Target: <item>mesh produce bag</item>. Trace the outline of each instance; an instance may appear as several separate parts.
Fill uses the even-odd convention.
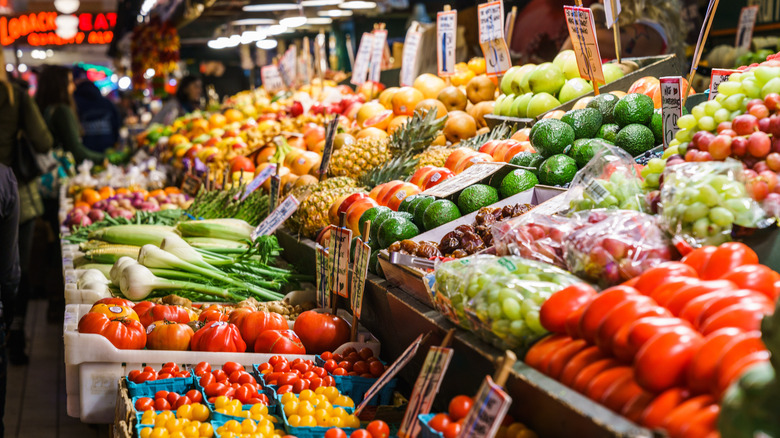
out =
[[[551,264],[562,268],[566,267],[563,251],[563,239],[573,228],[574,222],[565,216],[536,214],[532,211],[520,217],[494,225],[492,232],[496,253],[500,255],[514,255]]]

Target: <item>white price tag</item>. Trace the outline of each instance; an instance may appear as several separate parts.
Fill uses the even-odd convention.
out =
[[[387,30],[382,29],[378,29],[372,32],[374,36],[372,44],[371,55],[369,65],[369,80],[376,82],[380,81],[381,70],[382,64],[382,60],[386,46],[387,34]]]
[[[332,227],[330,237],[329,249],[330,269],[330,283],[332,292],[344,297],[348,297],[348,283],[347,278],[350,259],[350,251],[352,232],[349,228]]]
[[[588,8],[564,6],[565,15],[569,32],[573,45],[579,70],[581,77],[602,83],[605,83],[602,67],[601,58],[597,41],[593,15],[592,10]]]
[[[400,86],[412,86],[414,81],[416,72],[417,54],[422,33],[418,30],[419,26],[415,21],[407,32],[404,42],[402,59],[402,63],[400,75]]]
[[[619,14],[621,13],[622,9],[620,0],[609,0],[604,0],[604,7],[606,18],[606,26],[611,29],[614,24],[618,21]],[[612,6],[613,1],[615,4],[616,12],[613,13]]]
[[[292,87],[295,83],[297,72],[297,50],[295,45],[289,47],[283,56],[281,64],[281,71],[282,77],[287,87]]]
[[[457,19],[457,10],[451,10],[449,11],[442,11],[437,13],[437,57],[438,75],[441,77],[447,77],[455,74],[455,62]]]
[[[262,170],[261,170],[255,178],[248,184],[243,193],[238,193],[234,196],[234,200],[238,200],[240,198],[241,201],[245,200],[248,196],[264,183],[271,175],[275,174],[276,168],[276,164],[271,164]]]
[[[759,6],[757,5],[743,7],[741,10],[735,43],[735,47],[749,50],[751,46],[752,38],[755,25],[759,10]]]
[[[352,75],[350,82],[354,85],[360,85],[366,82],[367,78],[374,36],[370,33],[364,33],[361,38],[354,64]]]
[[[431,346],[421,370],[416,381],[403,419],[399,431],[399,437],[416,437],[420,433],[421,428],[417,419],[418,415],[429,413],[436,395],[439,389],[444,375],[451,360],[454,351],[450,348],[435,346]]]
[[[353,271],[351,281],[351,293],[350,300],[353,313],[358,319],[361,319],[363,295],[366,277],[368,270],[368,266],[371,254],[371,249],[369,245],[359,238],[356,243],[354,256]]]
[[[512,66],[509,51],[504,36],[503,4],[500,0],[478,5],[479,33],[479,38],[480,44],[486,63],[486,74],[489,76],[498,76],[503,74]]]
[[[503,30],[504,26],[501,3],[499,0],[478,5],[479,31],[479,43],[486,43],[492,40],[500,39],[504,37]]]
[[[712,69],[711,75],[710,88],[709,93],[708,100],[713,100],[718,93],[718,85],[729,80],[730,75],[734,73],[738,73],[738,70],[724,69]]]
[[[479,390],[472,407],[464,421],[459,438],[489,438],[494,437],[500,426],[511,404],[512,399],[502,388],[495,384],[490,376],[486,376],[485,380]]]
[[[261,68],[261,77],[262,85],[268,93],[272,95],[284,89],[285,86],[280,73],[279,68],[275,65],[268,65]]]
[[[328,250],[317,243],[316,248],[316,300],[317,306],[321,308],[330,308],[330,297],[328,279]]]
[[[662,116],[664,137],[663,144],[665,150],[669,144],[674,138],[678,130],[677,121],[682,115],[682,95],[685,91],[683,85],[683,79],[680,75],[673,77],[664,77],[660,78],[660,87],[662,95]]]
[[[251,237],[253,241],[259,236],[268,235],[272,234],[276,229],[296,211],[300,203],[294,196],[288,196],[278,207],[274,209],[264,221],[259,224],[252,234]]]
[[[439,184],[423,192],[422,194],[443,198],[480,181],[501,169],[507,163],[499,162],[476,162],[459,174],[446,180]]]

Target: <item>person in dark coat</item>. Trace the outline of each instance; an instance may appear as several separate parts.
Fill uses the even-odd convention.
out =
[[[82,143],[88,149],[98,152],[102,152],[116,145],[119,137],[120,119],[118,110],[112,102],[102,95],[98,87],[91,81],[87,77],[86,71],[80,67],[74,67],[73,72],[73,78],[76,86],[73,97],[77,110],[80,123],[83,130]]]

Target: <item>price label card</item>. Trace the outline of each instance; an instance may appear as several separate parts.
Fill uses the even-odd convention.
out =
[[[674,138],[678,130],[677,121],[682,115],[682,93],[684,93],[683,80],[681,76],[665,77],[660,78],[660,85],[662,96],[662,116],[664,136],[663,145],[665,150]]]
[[[353,314],[359,319],[361,319],[363,295],[366,277],[368,270],[368,266],[371,254],[371,249],[369,245],[359,238],[356,243],[351,284],[351,294],[350,298]]]
[[[431,346],[421,370],[415,383],[399,432],[399,437],[416,437],[420,433],[421,428],[417,419],[418,415],[429,413],[451,359],[454,351],[450,348],[435,346]]]
[[[334,117],[328,124],[326,131],[326,138],[325,144],[323,148],[323,153],[319,171],[321,175],[326,175],[328,168],[330,159],[332,155],[334,140],[336,134],[338,122],[338,118]]]
[[[490,376],[486,376],[485,380],[479,390],[471,410],[465,418],[459,438],[490,438],[495,436],[511,404],[512,399],[501,387],[494,383]]]
[[[330,308],[330,297],[328,279],[328,250],[317,243],[316,248],[316,302],[318,307],[323,308]]]
[[[372,45],[370,61],[369,80],[376,82],[380,81],[382,62],[383,55],[387,45],[386,43],[387,37],[387,30],[382,29],[378,29],[372,32],[374,34]]]
[[[501,75],[507,71],[512,66],[509,51],[504,36],[503,6],[500,0],[478,5],[479,33],[479,38],[480,44],[486,63],[486,74],[489,76],[496,76]]]
[[[612,27],[618,20],[619,15],[622,11],[621,3],[620,0],[604,0],[604,7],[606,18],[606,26],[611,29]],[[613,12],[613,2],[616,10],[617,11]]]
[[[318,75],[323,76],[327,70],[327,59],[325,47],[325,38],[326,38],[324,33],[319,33],[315,40],[315,46],[317,57],[317,63]]]
[[[759,10],[759,6],[757,5],[743,7],[741,10],[736,36],[735,47],[749,50],[751,46],[752,38],[755,25]]]
[[[350,260],[350,249],[352,236],[352,232],[349,228],[333,227],[331,229],[329,248],[330,268],[330,281],[331,291],[343,297],[348,297],[348,272]]]
[[[578,67],[581,77],[595,81],[605,83],[602,67],[601,58],[597,41],[593,15],[592,10],[588,8],[564,6],[568,29],[576,56]]]
[[[287,87],[292,87],[295,83],[297,72],[297,49],[294,45],[289,47],[283,56],[282,55],[281,70],[282,78]]]
[[[288,196],[278,207],[273,210],[265,220],[258,225],[251,235],[253,241],[259,236],[268,235],[272,234],[276,229],[296,211],[300,203],[294,196]]]
[[[272,210],[276,208],[278,201],[280,189],[281,179],[280,175],[272,175],[271,177],[269,199],[269,209]]]
[[[369,65],[371,58],[373,42],[374,36],[370,33],[363,33],[360,42],[355,60],[350,82],[354,85],[360,85],[366,82],[368,73]]]
[[[310,84],[312,76],[312,71],[309,57],[303,55],[299,58],[298,63],[299,81],[303,84]]]
[[[441,77],[447,77],[455,74],[455,62],[457,19],[457,10],[451,10],[449,11],[442,11],[437,13],[437,57],[438,75]]]
[[[363,401],[355,408],[355,415],[358,416],[362,410],[366,407],[369,401],[402,369],[408,364],[415,355],[419,348],[424,338],[424,334],[420,334],[415,340],[391,365],[386,368],[384,373],[377,380],[366,392]]]
[[[182,192],[192,197],[195,197],[203,184],[202,180],[196,176],[190,173],[186,173],[184,177],[181,187]]]
[[[407,32],[404,42],[402,58],[402,63],[400,75],[400,82],[401,86],[412,86],[416,75],[416,68],[419,45],[422,34],[419,30],[419,26],[415,21]]]
[[[268,93],[272,95],[284,89],[284,84],[279,69],[276,65],[268,65],[261,68],[261,77],[262,85]]]
[[[442,198],[451,195],[468,186],[478,182],[499,170],[506,163],[500,162],[475,162],[474,164],[459,174],[423,192],[424,195],[429,195]]]
[[[234,200],[239,200],[243,201],[252,193],[258,188],[270,177],[276,172],[276,164],[270,164],[270,165],[261,170],[255,178],[248,184],[243,193],[238,193],[234,196]]]
[[[709,93],[708,100],[713,100],[718,93],[718,85],[729,80],[730,75],[734,73],[738,73],[738,70],[726,69],[712,69],[711,76],[710,88]]]

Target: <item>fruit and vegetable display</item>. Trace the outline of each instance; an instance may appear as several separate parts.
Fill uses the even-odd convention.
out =
[[[97,190],[89,188],[83,190],[73,197],[74,206],[67,214],[64,224],[72,229],[79,227],[86,227],[107,218],[133,220],[137,217],[144,217],[138,213],[187,209],[192,203],[192,199],[175,187],[170,187],[149,191],[141,189],[113,188],[109,186],[104,186]]]

